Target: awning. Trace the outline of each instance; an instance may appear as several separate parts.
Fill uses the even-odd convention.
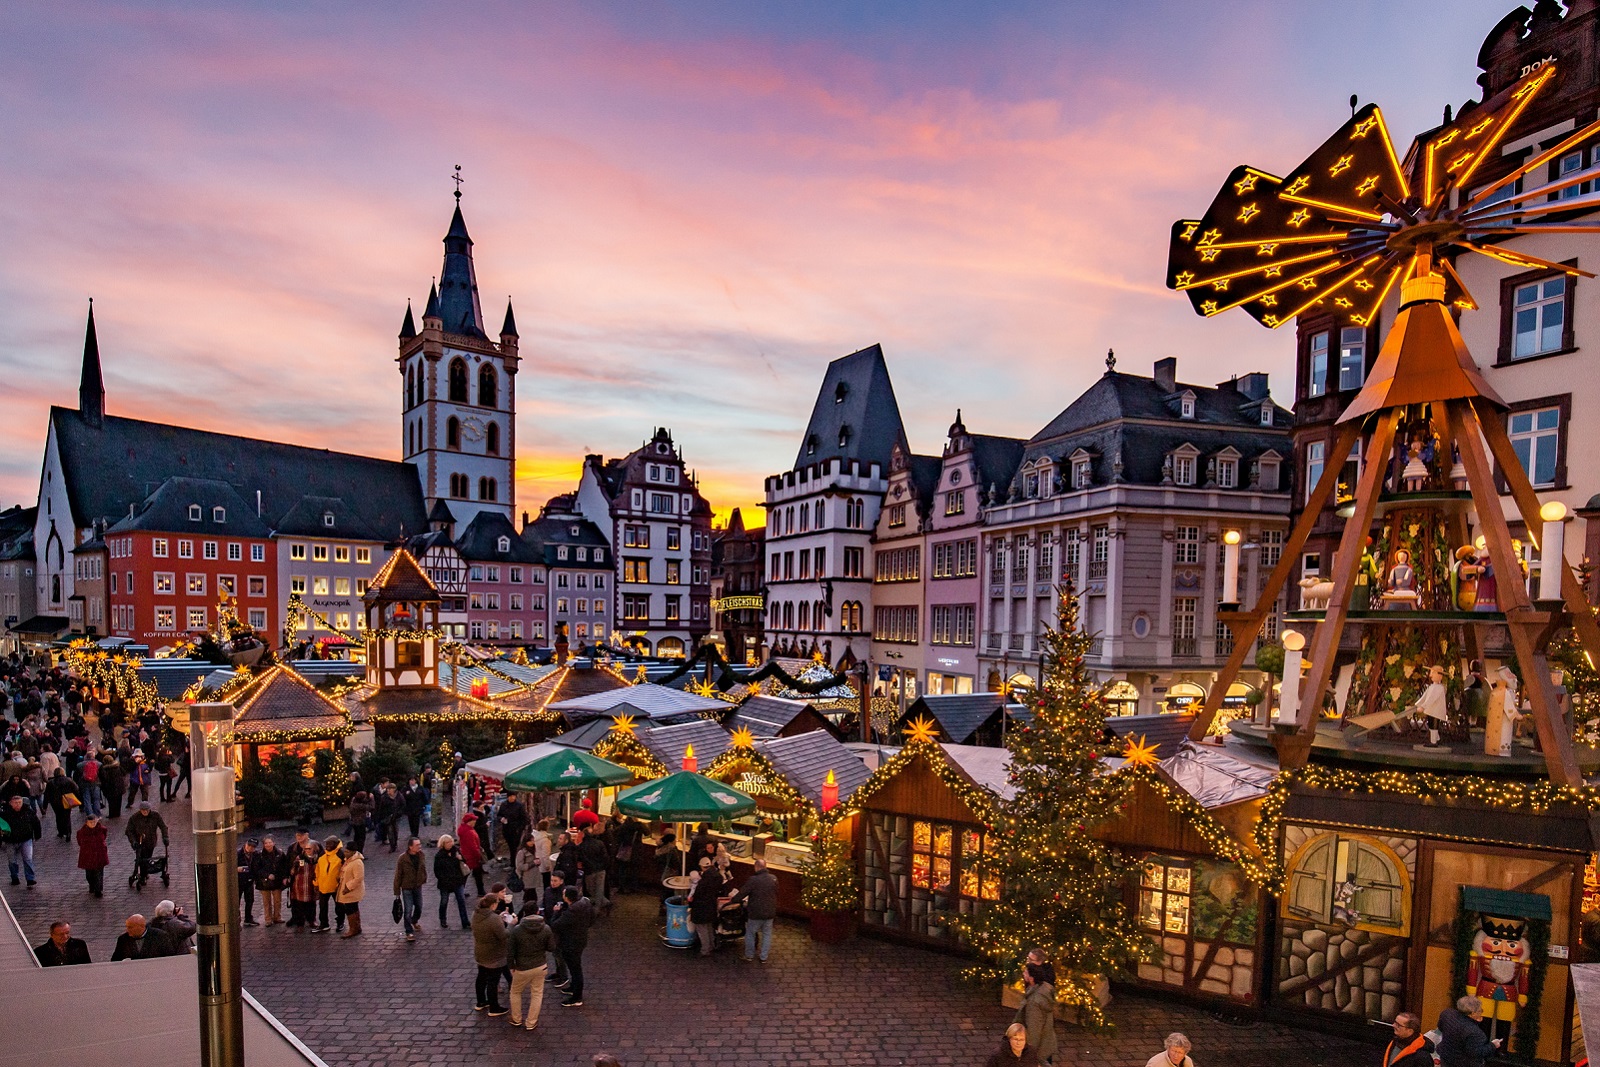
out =
[[[11,633],[26,635],[48,636],[52,637],[68,628],[70,621],[66,616],[35,615],[10,627]]]

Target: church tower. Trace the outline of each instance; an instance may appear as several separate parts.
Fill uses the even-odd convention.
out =
[[[518,362],[518,336],[509,300],[497,343],[486,334],[472,256],[472,244],[461,212],[459,187],[454,214],[444,241],[444,261],[437,285],[431,288],[419,332],[408,304],[399,336],[399,364],[403,394],[403,456],[416,466],[430,513],[454,522],[459,531],[481,511],[493,511],[510,518],[514,513],[515,429],[515,378]]]

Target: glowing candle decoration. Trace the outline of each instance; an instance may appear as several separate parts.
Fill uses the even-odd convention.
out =
[[[820,809],[822,813],[827,813],[839,803],[839,789],[834,771],[830,769],[827,773],[821,792],[821,798]]]
[[[695,757],[692,744],[688,744],[685,748],[684,756],[682,762],[682,770],[686,772],[698,772],[698,759]]]
[[[1278,716],[1279,722],[1298,722],[1300,707],[1300,690],[1302,655],[1305,643],[1305,637],[1296,630],[1284,630],[1280,639],[1285,651],[1282,682]]]
[[[1241,534],[1238,530],[1227,530],[1223,536],[1224,550],[1223,573],[1223,589],[1222,602],[1227,605],[1235,605],[1239,603],[1238,589]]]
[[[1562,596],[1561,590],[1562,572],[1566,565],[1564,555],[1564,522],[1567,512],[1565,505],[1558,501],[1549,501],[1540,508],[1540,517],[1543,523],[1540,540],[1541,556],[1538,599],[1546,601],[1560,600]]]

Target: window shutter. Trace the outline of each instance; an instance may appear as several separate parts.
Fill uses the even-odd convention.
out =
[[[1304,854],[1302,860],[1291,873],[1285,909],[1293,916],[1325,922],[1330,920],[1332,865],[1336,835],[1328,834],[1318,839]]]

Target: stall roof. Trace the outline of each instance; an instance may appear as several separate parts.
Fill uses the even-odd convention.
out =
[[[1219,747],[1197,744],[1186,739],[1179,743],[1175,752],[1157,765],[1172,781],[1208,810],[1265,796],[1276,777],[1275,772],[1239,759]]]
[[[523,685],[533,686],[561,668],[554,664],[520,664],[507,659],[498,659],[489,664],[493,669],[516,680]]]
[[[561,752],[571,748],[552,741],[546,741],[540,743],[468,762],[465,768],[470,772],[484,777],[502,780],[510,774],[553,752]]]
[[[951,744],[941,744],[946,756],[970,778],[974,784],[992,793],[1002,800],[1008,800],[1015,796],[1016,789],[1009,779],[1010,751],[1000,748]]]
[[[705,697],[650,683],[619,687],[551,703],[550,710],[562,712],[572,720],[601,716],[613,717],[617,714],[628,713],[655,720],[712,710],[725,711],[727,702],[714,698]]]
[[[236,740],[249,744],[253,738],[288,734],[331,739],[348,735],[352,729],[349,712],[289,668],[278,666],[269,669],[258,676],[237,695],[232,702],[237,711],[232,733]]]
[[[1178,751],[1180,744],[1185,740],[1194,721],[1194,716],[1186,714],[1158,713],[1129,716],[1108,717],[1105,724],[1107,734],[1125,740],[1143,736],[1147,742],[1156,746],[1157,756],[1161,758],[1169,757]]]
[[[486,669],[478,663],[462,664],[459,672],[461,689],[470,693],[472,684],[486,679],[490,698],[523,691],[525,687],[521,683],[508,679]],[[457,683],[456,679],[457,671],[453,665],[441,658],[438,664],[440,688],[453,690]]]
[[[190,685],[217,668],[207,661],[183,659],[154,660],[146,658],[136,670],[140,679],[156,686],[158,696],[165,700],[175,700],[180,698]]]
[[[607,718],[596,718],[550,739],[550,743],[567,748],[574,748],[591,751],[597,743],[611,731],[614,720]]]
[[[820,803],[822,787],[829,771],[833,771],[839,790],[839,800],[844,803],[872,774],[859,757],[826,731],[814,730],[788,737],[759,740],[755,746],[791,785],[814,803]]]
[[[933,718],[953,744],[964,744],[1006,705],[1005,697],[993,691],[967,694],[951,694],[924,696],[912,703],[902,718],[902,722],[925,714]],[[1022,709],[1021,705],[1011,704],[1007,712],[1015,719]]]
[[[812,706],[808,701],[794,700],[767,695],[756,695],[750,697],[737,707],[724,724],[731,730],[745,726],[756,738],[769,738],[776,737],[799,716]]]
[[[718,724],[708,720],[696,719],[685,723],[653,727],[639,732],[639,741],[671,771],[681,767],[686,746],[693,744],[696,757],[702,767],[706,767],[732,745],[728,731]]]

